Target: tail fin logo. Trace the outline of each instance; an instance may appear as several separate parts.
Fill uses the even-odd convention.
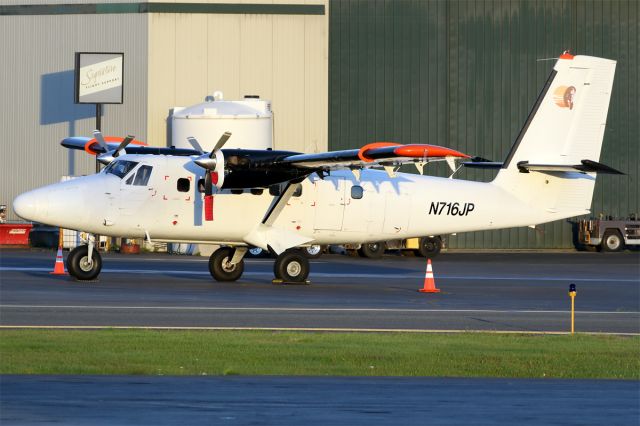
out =
[[[554,91],[553,100],[556,105],[561,108],[567,108],[572,110],[574,105],[574,100],[576,92],[576,88],[573,86],[558,86]]]

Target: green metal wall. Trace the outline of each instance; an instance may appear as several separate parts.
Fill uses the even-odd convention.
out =
[[[619,216],[640,211],[640,119],[639,90],[640,2],[633,0],[580,1],[576,0],[497,0],[445,1],[409,0],[332,0],[330,4],[329,97],[329,148],[334,149],[356,148],[372,141],[439,144],[498,161],[505,158],[555,62],[537,59],[554,58],[568,48],[573,53],[611,58],[618,61],[601,162],[625,172],[627,176],[599,175],[591,212]],[[545,224],[536,230],[527,228],[459,234],[448,239],[451,248],[564,248],[574,246],[574,219]],[[463,170],[458,177],[486,181],[493,178],[494,172]],[[448,170],[445,164],[431,164],[427,173],[443,176]]]

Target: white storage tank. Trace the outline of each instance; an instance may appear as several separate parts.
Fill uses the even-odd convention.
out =
[[[272,139],[272,114],[270,101],[261,99],[257,96],[247,96],[242,100],[224,100],[221,92],[216,92],[206,102],[188,107],[175,107],[171,118],[172,132],[172,145],[178,148],[193,148],[187,138],[195,137],[204,150],[209,151],[213,148],[223,133],[228,131],[233,134],[224,147],[225,148],[262,149],[273,148]]]

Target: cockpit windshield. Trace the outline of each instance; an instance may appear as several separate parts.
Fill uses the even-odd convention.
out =
[[[104,170],[105,174],[113,174],[121,178],[125,176],[134,168],[135,168],[138,162],[123,160],[118,160],[110,163]]]

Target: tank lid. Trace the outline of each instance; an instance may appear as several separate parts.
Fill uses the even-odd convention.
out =
[[[270,101],[252,98],[243,100],[213,100],[194,105],[184,108],[178,107],[174,108],[173,118],[249,118],[253,117],[257,118],[268,117],[272,116]]]

